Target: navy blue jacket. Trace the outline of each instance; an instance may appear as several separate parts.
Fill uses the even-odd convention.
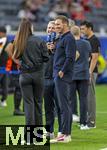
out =
[[[62,79],[63,80],[69,82],[73,81],[72,80],[72,73],[75,60],[76,50],[76,43],[74,38],[70,31],[68,32],[67,32],[61,36],[61,37],[58,41],[56,47],[56,49],[54,57],[53,73],[54,78],[58,76],[58,72],[61,70],[63,73],[64,71],[64,75]]]
[[[89,58],[91,51],[91,46],[89,42],[87,40],[79,39],[80,40],[76,40],[76,45],[77,51],[78,51],[80,55],[78,59],[75,61],[73,73],[73,80],[88,80],[89,78]]]
[[[45,69],[44,73],[45,75],[45,79],[53,79],[53,65],[54,53],[50,53],[49,57],[49,61],[46,63],[45,64],[45,68],[43,69]]]

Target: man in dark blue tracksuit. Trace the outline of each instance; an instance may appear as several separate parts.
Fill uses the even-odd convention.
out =
[[[54,70],[53,74],[55,83],[55,86],[59,102],[61,106],[62,112],[62,135],[56,139],[56,142],[70,142],[71,140],[71,130],[72,118],[71,101],[70,95],[72,88],[72,73],[75,60],[76,48],[75,40],[70,31],[69,30],[69,25],[68,18],[64,16],[58,16],[55,20],[56,31],[60,34],[61,34],[61,36],[56,46],[56,50],[54,58]]]
[[[91,46],[89,42],[80,38],[80,28],[77,26],[75,26],[71,28],[71,32],[72,32],[76,40],[76,49],[77,47],[76,56],[77,56],[76,59],[74,66],[73,75],[73,81],[72,85],[73,83],[73,88],[71,94],[71,98],[73,103],[75,103],[75,99],[76,91],[77,91],[79,96],[80,110],[80,128],[81,130],[85,130],[89,129],[87,125],[87,104],[88,100],[87,102],[88,93],[89,77],[90,77],[89,74],[89,59],[91,52]]]

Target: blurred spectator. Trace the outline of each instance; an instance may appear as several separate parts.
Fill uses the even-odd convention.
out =
[[[100,54],[98,58],[98,75],[100,75],[104,72],[107,67],[106,61],[103,56],[103,55]]]
[[[42,31],[46,29],[46,25],[49,21],[54,19],[58,15],[64,15],[71,18],[71,19],[75,19],[76,23],[80,22],[80,21],[85,19],[90,20],[90,18],[93,23],[93,19],[94,21],[96,25],[96,31],[98,31],[99,30],[101,25],[104,24],[104,28],[106,29],[106,21],[105,16],[107,15],[106,10],[107,2],[103,0],[22,0],[20,1],[14,0],[14,5],[12,5],[11,4],[11,1],[7,1],[9,2],[2,5],[4,5],[2,9],[0,9],[0,12],[1,20],[0,24],[3,25],[7,24],[12,26],[12,29],[16,30],[18,25],[19,20],[20,19],[23,18],[28,18],[32,21],[35,22],[35,21],[39,23],[36,26],[36,30],[41,31],[42,29]],[[98,8],[103,8],[103,4],[104,6],[104,10],[102,9],[98,10]],[[8,6],[9,5],[11,5],[11,6],[11,10]],[[0,7],[1,5],[2,4],[0,0]],[[16,17],[16,13],[17,15],[18,19]],[[97,15],[100,17],[96,17],[96,16]],[[94,18],[95,16],[96,18],[95,17],[95,21]],[[3,0],[5,1],[7,0]],[[16,1],[16,5],[15,3]],[[104,23],[103,21],[104,19]]]
[[[28,19],[37,21],[38,19],[38,13],[41,6],[41,5],[46,4],[44,3],[48,1],[46,0],[24,0],[22,3],[22,9],[19,11],[18,16],[20,18],[30,18]]]
[[[92,1],[93,0],[80,0],[80,3],[83,8],[85,12],[90,12],[91,11]]]
[[[64,0],[59,1],[61,0],[58,0],[57,2],[49,13],[49,17],[52,19],[54,19],[54,17],[56,17],[58,15],[63,15],[68,17],[69,16],[67,4],[66,5]]]
[[[70,10],[71,16],[71,18],[78,21],[83,20],[85,19],[84,10],[82,6],[80,5],[82,4],[76,3],[72,3],[71,8],[71,12]]]
[[[1,92],[2,95],[1,99],[1,103],[0,101],[2,107],[3,107],[7,106],[6,99],[7,101],[8,91],[8,77],[5,71],[6,64],[8,57],[7,53],[5,52],[5,48],[8,43],[7,38],[6,32],[6,28],[3,26],[1,26],[0,29],[0,82],[2,90],[2,94]]]
[[[102,0],[92,0],[92,1],[96,8],[102,8]]]
[[[14,40],[12,40],[6,47],[5,51],[8,53],[9,57],[7,65],[6,71],[11,72],[11,73],[10,77],[12,77],[12,81],[14,86],[15,87],[13,97],[14,95],[14,110],[13,115],[19,116],[24,115],[24,111],[23,113],[20,108],[21,105],[22,95],[19,83],[19,75],[20,73],[18,69],[19,67],[14,61],[13,63],[12,57],[12,53],[14,50]]]
[[[21,8],[22,7],[18,14],[18,18],[22,19],[23,18],[28,18],[32,20],[35,20],[36,18],[36,16],[32,14],[31,10],[30,9],[30,5],[28,0],[27,1],[25,0],[22,2]]]

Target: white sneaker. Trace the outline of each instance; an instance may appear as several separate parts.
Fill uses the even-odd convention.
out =
[[[1,101],[1,105],[2,107],[6,107],[7,105],[6,101]]]
[[[54,139],[55,138],[54,133],[55,132],[51,133],[50,134],[50,139]]]
[[[61,132],[58,132],[57,137],[59,137],[63,134]]]
[[[88,123],[88,127],[91,129],[92,128],[96,128],[95,121],[91,121]]]
[[[86,125],[81,124],[80,126],[80,130],[89,130],[90,128]]]
[[[73,116],[73,122],[79,122],[80,120],[79,116],[74,114],[73,114],[72,118]]]
[[[95,129],[97,127],[95,126],[88,126],[90,130],[91,129]]]
[[[64,134],[54,139],[50,140],[50,143],[55,143],[59,142],[63,143],[67,143],[71,141],[71,135],[64,135]]]
[[[51,132],[47,132],[46,135],[46,137],[50,139],[54,139],[55,138],[54,133],[55,132],[49,133]]]

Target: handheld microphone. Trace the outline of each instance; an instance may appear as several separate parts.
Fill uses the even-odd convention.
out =
[[[50,43],[51,41],[51,34],[48,34],[47,37],[46,41],[48,42],[46,43]]]
[[[51,32],[53,33],[48,34],[47,38],[47,42],[50,43],[54,43],[56,38],[56,32]]]
[[[54,43],[56,38],[56,32],[52,32],[51,35],[51,42]]]
[[[56,32],[51,32],[53,33],[48,34],[47,39],[47,43],[50,44],[54,44],[54,43],[56,39]],[[54,49],[50,49],[50,52],[53,53]]]

